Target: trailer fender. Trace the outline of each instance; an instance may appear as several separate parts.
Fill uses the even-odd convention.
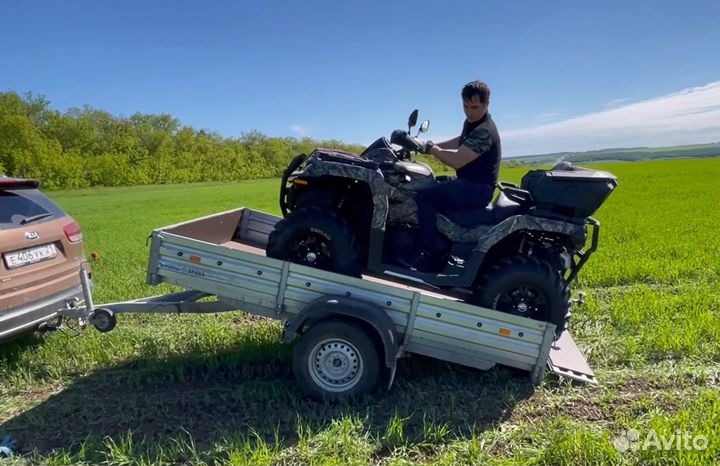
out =
[[[386,366],[391,369],[395,369],[396,357],[398,353],[399,341],[393,322],[381,308],[367,302],[344,296],[326,296],[310,303],[300,312],[294,320],[285,322],[283,341],[289,343],[308,321],[318,321],[337,316],[344,316],[363,321],[373,328],[382,342],[383,346]]]

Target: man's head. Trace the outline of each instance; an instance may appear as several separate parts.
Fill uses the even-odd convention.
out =
[[[465,85],[462,90],[461,94],[463,102],[463,106],[466,117],[469,122],[473,122],[480,121],[484,116],[487,111],[489,105],[490,91],[489,87],[486,83],[479,81],[472,81]]]

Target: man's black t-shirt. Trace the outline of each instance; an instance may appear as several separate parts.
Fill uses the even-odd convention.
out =
[[[500,138],[496,126],[488,112],[480,121],[472,123],[465,121],[458,145],[464,145],[476,153],[479,157],[457,170],[458,178],[478,183],[488,184],[492,186],[496,185],[498,180],[501,156],[501,147]]]

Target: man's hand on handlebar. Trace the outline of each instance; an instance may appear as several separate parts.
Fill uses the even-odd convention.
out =
[[[431,154],[431,151],[435,144],[433,141],[429,140],[428,141],[422,142],[422,148],[421,152],[425,154]]]
[[[412,151],[424,153],[433,145],[431,141],[426,142],[413,137],[403,130],[394,130],[391,136],[391,143],[397,144],[406,149]]]
[[[416,146],[416,151],[425,154],[430,154],[432,149],[435,145],[433,141],[424,141],[420,139],[415,138],[411,138]]]

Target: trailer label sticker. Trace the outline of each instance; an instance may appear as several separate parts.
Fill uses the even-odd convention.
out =
[[[158,261],[158,268],[164,269],[179,273],[187,274],[199,277],[210,277],[210,275],[200,270],[186,266],[172,263],[168,263],[163,261]]]
[[[189,266],[160,260],[157,264],[158,268],[182,274],[192,275],[196,277],[231,283],[237,282],[232,276],[224,274],[205,271]]]

